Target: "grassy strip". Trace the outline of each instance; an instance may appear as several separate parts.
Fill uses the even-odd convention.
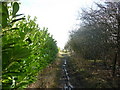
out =
[[[84,60],[83,58],[76,56],[78,57],[72,56],[71,57],[70,61],[71,63],[71,68],[73,68],[74,74],[73,73],[74,80],[71,80],[75,82],[76,82],[75,86],[81,88],[118,88],[120,84],[118,81],[120,81],[120,78],[118,77],[113,78],[111,75],[111,70],[106,70],[103,65],[103,62],[101,60],[97,60],[96,64],[95,66],[93,60]]]

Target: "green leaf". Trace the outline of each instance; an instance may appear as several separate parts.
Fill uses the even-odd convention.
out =
[[[30,54],[31,51],[29,49],[21,47],[22,46],[16,46],[13,50],[13,56],[14,60],[17,60],[21,58],[27,58],[31,53]]]
[[[2,4],[2,13],[6,14],[7,18],[9,17],[7,6],[4,5],[6,4]],[[2,17],[3,17],[3,16],[2,15]]]
[[[13,62],[10,64],[9,65],[7,68],[7,70],[11,70],[9,71],[13,70],[11,71],[15,70],[14,71],[19,69],[20,67],[20,63],[19,63],[15,61],[16,62]]]
[[[2,14],[2,22],[1,22],[0,23],[2,23],[2,29],[3,27],[4,29],[7,25],[7,19],[9,16],[7,7],[3,4],[2,5],[2,13],[1,12],[0,14]],[[0,19],[1,20],[1,17]]]
[[[10,31],[13,30],[18,30],[20,28],[11,28]]]
[[[15,16],[19,9],[19,5],[16,1],[13,5],[13,13],[12,11],[13,18]]]
[[[20,76],[25,73],[17,72],[9,72],[11,71],[3,73],[2,77],[5,78],[7,76]],[[3,78],[3,80],[4,80],[4,79]]]
[[[16,84],[15,88],[18,88],[26,85],[30,82],[26,81],[24,81],[20,82],[17,86]]]
[[[7,18],[6,14],[2,14],[2,23],[1,21],[2,25],[2,28],[5,28],[7,25]]]
[[[20,28],[11,28],[11,29],[4,31],[3,32],[15,30],[18,30]]]

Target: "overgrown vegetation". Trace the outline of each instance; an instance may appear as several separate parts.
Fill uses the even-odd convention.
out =
[[[23,16],[23,14],[17,14],[17,13],[19,10],[19,3],[15,2],[8,3],[4,2],[1,2],[1,3],[2,10],[0,7],[0,14],[2,14],[2,19],[0,16],[0,23],[2,26],[2,36],[1,34],[2,42],[2,85],[3,89],[14,88],[24,88],[29,84],[33,82],[38,78],[35,77],[39,74],[37,73],[44,68],[49,64],[55,60],[56,56],[56,55],[58,51],[57,47],[56,42],[50,34],[50,33],[47,32],[48,29],[46,28],[42,28],[44,29],[39,28],[38,24],[36,24],[36,18],[35,18],[32,20],[29,15],[28,17]]]
[[[28,88],[57,88],[61,85],[57,84],[59,83],[59,78],[61,77],[59,77],[61,73],[60,72],[60,65],[61,61],[60,54],[58,54],[56,60],[50,64],[45,68],[41,71],[39,73],[37,77],[37,81],[29,85],[28,84]]]
[[[99,8],[95,10],[96,9],[90,8],[86,10],[81,10],[84,12],[80,13],[80,17],[78,17],[82,22],[82,23],[79,27],[79,28],[71,32],[69,40],[66,45],[65,48],[67,49],[76,55],[77,55],[85,59],[87,61],[85,62],[89,62],[93,59],[94,63],[90,65],[94,69],[99,70],[98,67],[98,66],[96,67],[97,64],[101,64],[107,71],[105,72],[109,74],[109,70],[112,70],[112,73],[110,73],[114,78],[119,78],[120,74],[119,72],[120,70],[120,2],[113,2],[115,3],[109,2],[107,2],[103,4],[97,4],[95,5]],[[102,71],[102,69],[100,69],[101,73]],[[92,68],[91,71],[93,71]],[[80,60],[79,63],[81,62]],[[108,76],[103,76],[106,77]],[[98,62],[99,61],[101,62]]]
[[[103,61],[99,60],[96,61],[96,65],[94,65],[94,60],[86,60],[80,57],[81,56],[72,55],[69,62],[70,62],[69,65],[71,66],[69,66],[71,74],[71,81],[74,86],[74,87],[79,88],[119,88],[120,83],[119,82],[120,78],[118,77],[114,77],[113,79],[112,74],[112,70],[110,69],[106,69],[104,65],[103,66]]]

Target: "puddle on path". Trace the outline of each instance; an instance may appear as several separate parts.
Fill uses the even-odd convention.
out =
[[[70,81],[69,72],[68,72],[66,67],[67,65],[67,61],[65,57],[63,60],[62,69],[63,74],[62,72],[63,76],[62,78],[63,82],[63,89],[67,90],[65,89],[69,90],[67,89],[72,90],[70,89],[75,88],[71,85]]]

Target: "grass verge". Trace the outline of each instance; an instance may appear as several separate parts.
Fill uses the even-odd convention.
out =
[[[113,78],[111,75],[112,71],[113,70],[108,70],[104,68],[103,62],[101,60],[97,60],[96,64],[95,66],[93,60],[85,60],[82,58],[78,56],[71,56],[69,63],[69,67],[71,67],[72,73],[71,75],[73,84],[76,88],[119,88],[120,86],[120,82],[119,84],[120,78],[120,77],[117,77],[117,76]]]

